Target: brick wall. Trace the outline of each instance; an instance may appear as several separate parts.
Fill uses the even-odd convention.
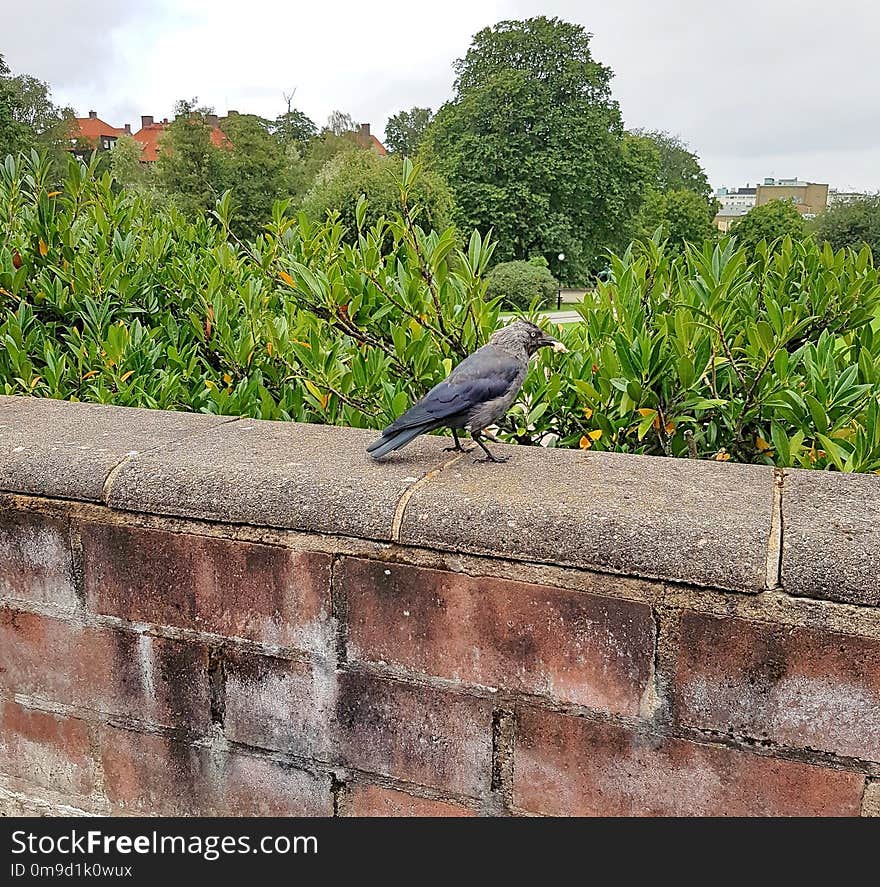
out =
[[[880,479],[610,455],[515,449],[508,464],[493,467],[443,453],[441,439],[424,440],[383,465],[363,459],[364,432],[0,397],[0,809],[3,813],[274,815],[878,815],[880,809]]]

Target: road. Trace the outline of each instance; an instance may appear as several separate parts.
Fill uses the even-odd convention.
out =
[[[579,322],[582,319],[580,314],[574,310],[564,310],[560,311],[554,311],[542,312],[542,315],[552,322],[566,324]]]

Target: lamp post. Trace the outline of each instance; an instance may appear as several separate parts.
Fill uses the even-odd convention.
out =
[[[557,311],[561,310],[561,291],[562,287],[561,274],[561,264],[565,259],[565,254],[561,252],[558,255],[558,260],[560,264],[558,282],[557,305]]]

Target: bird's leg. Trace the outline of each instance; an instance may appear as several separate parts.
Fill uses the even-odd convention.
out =
[[[480,459],[474,460],[482,462],[489,461],[496,463],[502,463],[507,461],[509,457],[503,456],[496,456],[492,454],[483,442],[481,432],[477,431],[473,431],[472,436],[474,440],[486,454],[486,458]]]
[[[458,436],[455,428],[452,428],[452,434],[455,442],[455,446],[449,447],[444,448],[444,451],[467,453],[470,452],[470,449],[466,449],[462,446]]]

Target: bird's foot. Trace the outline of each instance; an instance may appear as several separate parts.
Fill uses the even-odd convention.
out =
[[[458,452],[463,454],[467,454],[473,450],[473,447],[469,448],[465,448],[459,445],[457,446],[452,446],[443,448],[443,452]]]
[[[506,456],[498,456],[488,455],[483,457],[478,457],[474,459],[474,462],[479,463],[485,463],[489,462],[494,463],[506,463],[510,458]]]

